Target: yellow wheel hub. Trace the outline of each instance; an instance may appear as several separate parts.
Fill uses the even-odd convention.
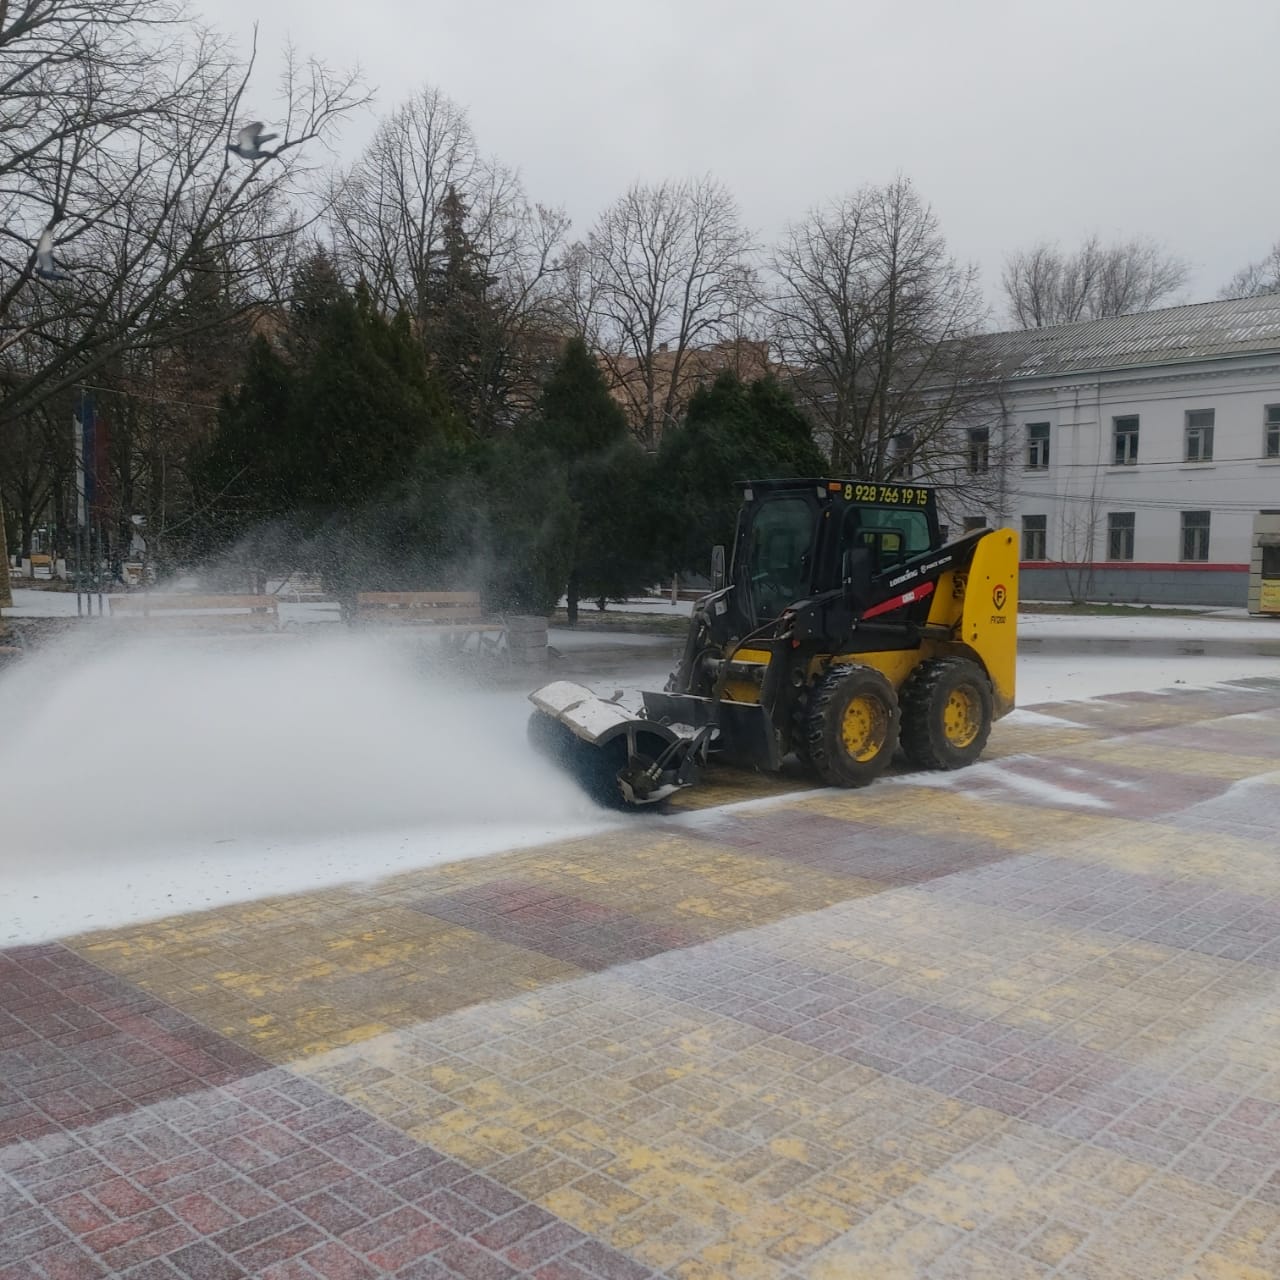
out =
[[[968,747],[979,734],[981,726],[981,710],[978,699],[970,689],[958,688],[951,692],[943,711],[943,729],[947,742],[953,747],[960,749]]]
[[[872,760],[882,748],[888,731],[889,718],[887,710],[879,699],[863,696],[852,698],[844,710],[841,726],[842,743],[847,754],[860,763]]]

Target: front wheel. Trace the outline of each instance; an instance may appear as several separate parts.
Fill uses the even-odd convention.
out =
[[[867,666],[850,664],[831,667],[813,689],[808,700],[805,733],[809,759],[816,774],[829,785],[853,787],[865,786],[885,771],[893,756],[899,741],[900,710],[893,687],[881,673]]]
[[[977,664],[965,658],[943,658],[922,663],[902,685],[902,747],[909,760],[922,769],[954,770],[976,762],[987,744],[993,720],[993,700],[990,680]]]

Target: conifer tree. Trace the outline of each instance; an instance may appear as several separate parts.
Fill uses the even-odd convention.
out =
[[[707,570],[713,545],[731,543],[740,496],[736,483],[747,480],[822,475],[828,464],[813,440],[809,423],[787,391],[770,376],[746,384],[728,371],[692,397],[684,423],[665,431],[657,460],[658,488],[666,515],[659,523],[667,533],[664,543],[666,567],[672,571]]]
[[[555,457],[578,517],[566,593],[569,622],[576,624],[580,599],[594,599],[601,603],[644,587],[654,574],[655,552],[647,492],[652,464],[628,432],[625,415],[610,393],[599,366],[579,337],[567,343],[562,358],[544,387],[528,437]]]

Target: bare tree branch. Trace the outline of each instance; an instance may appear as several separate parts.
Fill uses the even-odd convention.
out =
[[[1011,321],[1021,328],[1037,328],[1147,311],[1165,303],[1188,282],[1189,266],[1151,240],[1140,237],[1105,245],[1093,234],[1075,251],[1068,254],[1046,241],[1007,256],[1001,278]]]
[[[300,203],[315,185],[301,153],[309,142],[322,142],[363,97],[355,76],[335,76],[320,64],[289,60],[282,77],[275,158],[248,165],[228,155],[226,140],[240,122],[256,56],[240,61],[224,39],[185,23],[181,10],[163,0],[32,0],[0,29],[0,80],[30,95],[29,105],[5,114],[0,125],[0,222],[10,233],[0,244],[0,323],[26,332],[1,354],[0,426],[65,393],[128,350],[175,341],[191,323],[181,310],[180,285],[192,262],[211,252],[222,256],[239,287],[226,295],[229,312],[255,305],[264,245],[297,235]],[[71,279],[51,283],[31,274],[32,246],[43,226],[55,219],[57,260]]]
[[[770,331],[798,400],[806,409],[837,470],[870,479],[950,477],[964,451],[963,428],[988,423],[994,410],[974,337],[984,317],[975,268],[958,265],[949,255],[935,216],[905,178],[865,188],[791,226],[772,256],[773,287],[767,297]]]
[[[753,240],[741,223],[736,201],[726,187],[708,177],[700,180],[633,186],[599,218],[586,243],[575,247],[572,272],[575,288],[574,315],[582,331],[599,351],[628,408],[635,431],[647,447],[654,447],[663,428],[677,418],[690,392],[688,358],[692,350],[735,335],[757,292],[756,274],[750,262]]]
[[[1220,298],[1238,298],[1280,292],[1280,241],[1277,241],[1263,258],[1240,269],[1219,293]]]
[[[568,219],[562,210],[531,203],[514,171],[480,155],[466,112],[437,89],[426,87],[383,120],[365,153],[333,186],[332,229],[335,259],[347,279],[363,279],[378,306],[410,315],[429,353],[433,353],[444,288],[443,276],[458,209],[465,211],[465,233],[475,261],[476,305],[484,310],[483,324],[476,324],[474,366],[468,371],[469,403],[461,406],[482,435],[504,424],[533,394],[545,334],[564,330],[563,291],[557,282],[563,271]]]

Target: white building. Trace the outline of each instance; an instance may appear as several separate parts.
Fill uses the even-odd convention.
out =
[[[998,506],[997,517],[1021,530],[1024,598],[1246,605],[1254,516],[1280,507],[1280,293],[1253,298],[1205,303],[1092,322],[994,335],[981,340],[998,373],[1003,413],[989,431],[971,430],[967,463],[975,490]]]

